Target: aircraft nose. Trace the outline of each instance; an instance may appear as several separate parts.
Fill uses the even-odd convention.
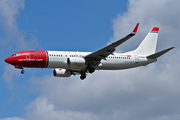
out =
[[[12,63],[12,59],[13,58],[9,57],[5,59],[5,62],[10,63],[8,64]]]

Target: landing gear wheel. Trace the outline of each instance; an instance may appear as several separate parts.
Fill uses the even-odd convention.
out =
[[[24,74],[25,72],[22,68],[21,74]]]
[[[86,77],[86,75],[85,74],[81,74],[80,78],[82,79],[80,80],[84,80]]]
[[[94,68],[90,68],[89,71],[89,73],[92,73],[96,70]]]

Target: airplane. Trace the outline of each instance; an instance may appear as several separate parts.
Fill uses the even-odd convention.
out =
[[[6,62],[12,65],[16,68],[22,69],[20,73],[24,74],[24,68],[28,67],[29,68],[52,68],[54,69],[53,74],[55,77],[69,77],[72,75],[80,75],[80,79],[83,80],[85,79],[88,73],[92,73],[96,70],[116,70],[127,69],[141,66],[145,66],[149,64],[157,61],[157,58],[174,48],[174,46],[156,53],[156,46],[158,37],[159,27],[153,27],[141,43],[135,50],[123,53],[115,53],[113,52],[117,49],[115,48],[120,45],[129,39],[137,33],[137,28],[138,30],[139,23],[137,23],[137,24],[132,32],[123,38],[118,40],[119,41],[114,42],[107,46],[94,52],[81,52],[59,51],[48,51],[43,50],[29,51],[24,51],[15,53],[11,56],[5,59],[5,63]]]

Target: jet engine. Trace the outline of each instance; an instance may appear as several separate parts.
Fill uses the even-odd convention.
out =
[[[86,67],[86,63],[85,65],[86,62],[84,58],[72,57],[71,57],[67,59],[67,63],[69,67]]]
[[[69,70],[57,68],[55,69],[54,69],[53,73],[55,77],[70,77],[72,74],[73,73]]]

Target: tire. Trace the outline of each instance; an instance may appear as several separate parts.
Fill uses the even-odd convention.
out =
[[[84,75],[83,73],[80,77],[81,80],[84,80],[86,77],[85,73]]]
[[[94,68],[90,68],[89,71],[89,73],[92,73],[96,70]]]
[[[24,74],[26,72],[23,70],[22,69],[21,74]]]

